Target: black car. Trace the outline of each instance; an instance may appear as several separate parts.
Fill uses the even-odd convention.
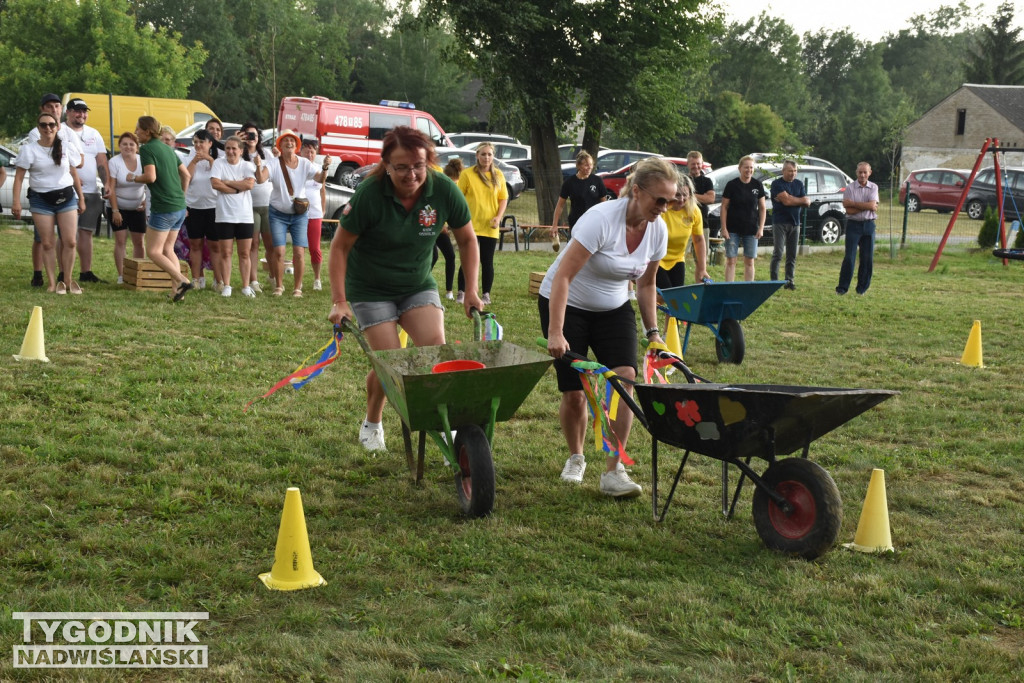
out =
[[[996,188],[996,178],[994,166],[979,171],[969,190],[966,203],[966,211],[969,217],[976,220],[983,219],[987,207],[997,208],[999,204]],[[1002,187],[1005,221],[1021,220],[1024,213],[1024,167],[1002,168]]]
[[[505,177],[508,196],[508,202],[520,197],[525,188],[525,182],[519,169],[501,160],[495,159],[494,163]],[[476,163],[476,153],[472,150],[457,148],[436,147],[436,151],[439,159],[439,163],[442,167],[454,158],[461,158],[465,170]],[[358,168],[351,173],[348,180],[350,187],[354,188],[378,165],[375,163]]]
[[[803,182],[807,194],[811,199],[811,204],[806,211],[806,233],[807,239],[834,245],[845,232],[847,216],[842,204],[844,190],[847,184],[846,176],[840,171],[825,167],[800,166],[796,177]],[[734,165],[714,170],[706,175],[712,180],[716,195],[716,202],[709,206],[708,222],[704,229],[709,236],[718,236],[720,229],[720,210],[722,195],[726,184],[739,175],[738,166]],[[771,181],[782,176],[782,166],[761,164],[755,167],[754,177],[763,183],[766,193],[770,192]],[[769,196],[766,200],[768,214],[762,243],[771,243],[771,219],[772,203]]]

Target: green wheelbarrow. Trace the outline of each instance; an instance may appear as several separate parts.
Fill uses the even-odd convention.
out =
[[[552,358],[504,341],[479,341],[481,328],[480,315],[474,311],[475,341],[461,344],[374,351],[353,322],[346,320],[342,323],[345,332],[354,336],[370,360],[391,405],[401,418],[407,463],[417,483],[422,482],[427,435],[438,446],[454,473],[455,487],[463,512],[470,517],[485,517],[494,509],[495,479],[492,451],[495,423],[510,419],[552,363]],[[417,459],[413,457],[412,432],[419,432]]]

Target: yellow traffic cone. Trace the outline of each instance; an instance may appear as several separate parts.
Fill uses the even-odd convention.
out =
[[[674,317],[668,316],[665,342],[669,352],[681,358],[683,355],[678,326],[678,322]]]
[[[50,362],[45,353],[42,307],[35,306],[32,312],[27,330],[21,348],[20,354],[14,356],[14,360],[39,360],[45,362]]]
[[[326,584],[324,578],[314,570],[299,488],[291,487],[287,489],[276,547],[274,565],[269,573],[260,574],[259,577],[269,589],[287,591],[315,587]]]
[[[968,340],[961,358],[960,363],[967,366],[983,368],[982,340],[981,329],[981,320],[974,320],[972,328]]]
[[[890,531],[884,473],[882,469],[874,468],[872,473],[865,501],[853,543],[844,544],[844,547],[866,553],[894,551]]]

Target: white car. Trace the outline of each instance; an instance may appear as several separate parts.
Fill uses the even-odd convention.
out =
[[[495,153],[495,159],[510,163],[515,160],[526,160],[531,159],[531,146],[504,142],[478,141],[463,146],[462,149],[466,149],[475,151],[478,147],[486,143],[492,145]]]
[[[10,216],[13,197],[14,180],[16,169],[14,162],[18,154],[5,146],[0,146],[0,166],[3,166],[6,172],[6,177],[0,191],[0,203],[3,215]],[[21,199],[22,211],[22,220],[30,219],[27,192],[29,185],[27,174],[26,179],[23,183]]]

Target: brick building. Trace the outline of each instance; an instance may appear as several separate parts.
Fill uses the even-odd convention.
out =
[[[1004,154],[1000,165],[1024,166],[1024,86],[1011,86],[964,84],[907,127],[904,135],[900,176],[903,181],[912,170],[931,167],[958,168],[972,168],[986,138],[998,138]],[[991,157],[983,162],[982,167],[993,165]]]

